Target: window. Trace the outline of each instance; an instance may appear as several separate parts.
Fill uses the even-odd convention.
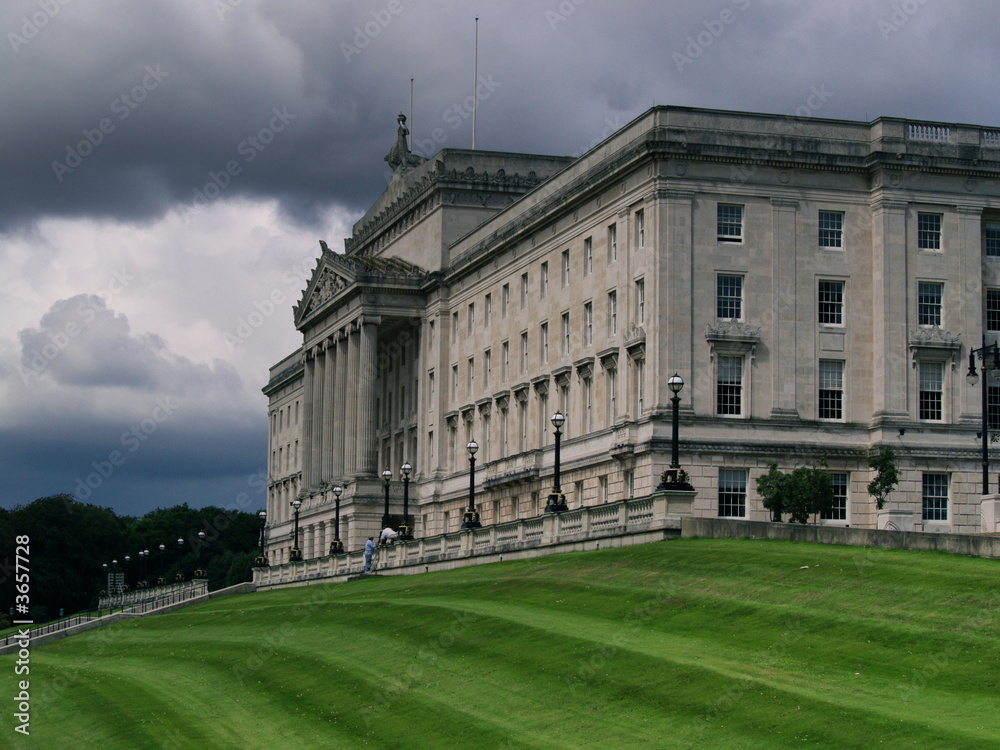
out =
[[[489,326],[491,321],[492,309],[492,294],[486,294],[484,302],[484,325]]]
[[[582,433],[587,435],[591,430],[592,400],[592,378],[585,378],[582,380],[583,394],[583,425]]]
[[[540,283],[540,298],[544,299],[547,297],[549,276],[548,271],[548,262],[544,262],[541,264]]]
[[[608,327],[609,335],[614,336],[617,332],[617,295],[615,290],[608,293]]]
[[[919,282],[918,287],[918,324],[922,326],[942,326],[942,309],[943,283]]]
[[[590,346],[593,342],[593,302],[588,302],[584,304],[584,317],[585,339],[585,343]]]
[[[719,274],[717,278],[717,318],[724,320],[742,320],[743,277],[735,275],[725,275]]]
[[[984,227],[984,238],[985,252],[987,256],[994,257],[1000,256],[1000,222],[992,221],[986,221]]]
[[[458,400],[458,365],[456,364],[452,366],[452,400],[457,403]]]
[[[613,425],[617,417],[616,403],[617,377],[617,373],[616,369],[608,369],[606,372],[606,383],[608,391],[607,396],[607,422],[608,426]]]
[[[718,361],[717,375],[716,412],[717,416],[742,416],[742,386],[743,358],[739,356],[719,356]]]
[[[921,362],[919,369],[919,419],[924,420],[939,421],[943,419],[943,362]]]
[[[471,338],[474,332],[475,314],[475,306],[473,302],[468,305],[467,324],[468,322],[468,334]]]
[[[540,423],[540,433],[539,445],[543,448],[547,446],[548,434],[550,427],[549,416],[548,397],[548,393],[540,393],[538,396],[538,416]]]
[[[607,503],[609,500],[609,492],[607,476],[603,475],[599,477],[599,494],[602,503]]]
[[[986,329],[990,331],[1000,331],[1000,290],[996,289],[988,289],[986,297]]]
[[[521,277],[521,308],[524,309],[527,307],[528,288],[528,274],[524,273]]]
[[[820,248],[835,249],[842,249],[843,245],[843,224],[844,214],[841,212],[819,211],[818,227],[818,243]]]
[[[522,332],[520,337],[521,341],[521,374],[526,373],[528,369],[528,336],[527,332]]]
[[[922,479],[922,517],[924,521],[948,521],[949,474],[929,473],[924,473]]]
[[[510,299],[510,293],[509,284],[504,284],[502,288],[502,318],[506,319],[508,315]]]
[[[435,379],[435,373],[433,369],[428,372],[428,388],[429,400],[428,409],[433,411],[436,392]]]
[[[833,488],[834,502],[829,512],[821,513],[820,520],[847,521],[848,474],[843,472],[834,472],[830,475]]]
[[[637,416],[641,416],[644,406],[644,360],[639,359],[635,363],[636,389],[636,394]]]
[[[636,229],[636,239],[638,248],[643,248],[645,245],[645,231],[644,210],[640,209],[635,213]]]
[[[718,494],[718,516],[723,517],[733,517],[742,518],[746,516],[746,493],[747,473],[746,469],[719,469]]]
[[[608,228],[608,262],[613,263],[617,261],[617,224],[611,224]]]
[[[509,455],[508,435],[509,415],[509,410],[505,407],[500,408],[500,415],[501,419],[500,424],[500,446],[503,456],[505,457]]]
[[[593,273],[593,255],[592,238],[589,237],[584,240],[584,275],[588,276]]]
[[[568,249],[562,252],[561,260],[562,276],[562,286],[566,288],[569,284],[570,276],[570,254]]]
[[[548,347],[549,343],[548,334],[548,322],[540,324],[540,355],[542,363],[548,363]]]
[[[509,341],[503,341],[501,345],[502,352],[501,375],[502,382],[507,382],[509,378]]]
[[[523,452],[527,450],[528,418],[527,413],[527,400],[518,400],[519,437],[519,452]]]
[[[484,387],[488,389],[491,387],[492,368],[492,353],[491,349],[486,349],[484,352]]]
[[[564,312],[561,317],[562,329],[562,355],[568,355],[570,350],[570,317],[568,312]]]
[[[429,321],[428,330],[428,347],[431,348],[434,346],[435,332],[435,321]]]
[[[458,311],[452,313],[452,344],[457,343],[458,337]]]
[[[918,221],[917,231],[918,249],[935,250],[941,250],[942,214],[920,212],[917,217]]]
[[[742,242],[743,236],[742,230],[743,214],[743,205],[717,204],[717,239],[721,242]]]
[[[645,322],[645,290],[644,279],[640,279],[635,282],[636,308],[636,317],[637,325],[643,326]]]
[[[1000,429],[1000,385],[993,385],[987,384],[987,403],[988,427],[991,431]]]
[[[819,368],[818,415],[820,419],[839,420],[843,419],[843,371],[844,361],[820,360]]]
[[[826,325],[843,325],[843,313],[844,281],[830,281],[820,280],[818,290],[818,323]]]
[[[623,483],[625,487],[625,493],[627,498],[633,498],[635,488],[634,475],[633,471],[627,470],[623,472]]]

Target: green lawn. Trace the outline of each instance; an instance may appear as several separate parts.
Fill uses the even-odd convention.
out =
[[[165,615],[101,629],[33,649],[31,656],[31,737],[13,732],[14,657],[0,657],[0,689],[6,701],[0,747],[77,748],[413,748],[676,748],[764,750],[783,748],[999,748],[1000,740],[1000,630],[995,613],[1000,597],[1000,562],[935,554],[744,540],[678,540],[616,550],[562,555],[419,576],[389,577],[227,597]]]

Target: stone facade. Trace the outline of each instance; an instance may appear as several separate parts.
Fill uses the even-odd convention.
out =
[[[578,159],[449,149],[422,163],[397,156],[392,182],[337,254],[325,246],[294,316],[304,346],[273,368],[266,389],[271,419],[267,539],[271,563],[286,562],[294,525],[289,501],[300,497],[300,546],[306,559],[325,555],[334,536],[334,485],[342,485],[340,538],[352,550],[378,530],[383,510],[382,469],[392,470],[390,515],[402,516],[400,465],[411,463],[410,512],[417,537],[454,531],[461,523],[469,488],[468,440],[477,440],[476,500],[484,525],[539,515],[553,484],[553,411],[564,412],[561,485],[570,509],[650,494],[671,460],[671,374],[682,375],[680,462],[698,491],[694,514],[766,520],[753,483],[773,460],[783,469],[821,465],[834,474],[843,512],[818,522],[875,528],[875,508],[866,491],[869,458],[886,445],[896,450],[902,480],[888,504],[911,513],[917,531],[980,532],[981,389],[965,384],[970,348],[994,342],[1000,318],[1000,239],[1000,130],[883,118],[866,123],[657,106]]]

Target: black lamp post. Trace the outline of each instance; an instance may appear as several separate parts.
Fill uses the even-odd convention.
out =
[[[200,531],[197,533],[198,541],[197,559],[198,563],[197,570],[194,571],[193,578],[207,578],[207,571],[204,570],[202,566],[202,549],[205,543],[206,535],[204,531]]]
[[[120,581],[120,574],[117,572],[118,560],[113,558],[112,563],[112,576],[114,581],[113,586],[113,592],[117,594],[122,594],[122,587]]]
[[[413,540],[412,530],[409,524],[408,507],[408,498],[409,476],[412,471],[412,467],[408,462],[404,462],[401,468],[404,486],[403,489],[403,522],[399,531],[399,540]]]
[[[564,495],[561,491],[560,480],[560,467],[561,427],[565,422],[565,417],[561,412],[557,412],[551,416],[551,421],[555,428],[554,479],[554,485],[553,490],[548,497],[548,502],[545,508],[545,512],[559,512],[568,510]]]
[[[102,563],[103,578],[104,578],[103,582],[104,586],[100,591],[100,595],[109,594],[111,589],[110,579],[108,573],[108,563]],[[13,608],[10,613],[13,615]]]
[[[124,557],[125,567],[124,590],[129,591],[131,590],[130,581],[130,564],[131,558],[128,554]]]
[[[269,567],[269,563],[265,551],[265,531],[267,514],[266,510],[262,510],[257,514],[260,520],[259,539],[260,554],[255,559],[253,567]]]
[[[335,499],[335,519],[334,538],[330,546],[329,552],[331,555],[336,554],[340,554],[344,552],[343,544],[340,538],[339,530],[340,528],[340,499],[343,492],[343,487],[339,485],[335,485],[332,489]]]
[[[182,570],[182,563],[184,539],[182,538],[177,538],[178,550],[178,569],[175,578],[176,581],[180,582],[184,580],[184,576]]]
[[[384,513],[382,519],[382,527],[383,529],[389,526],[389,486],[393,475],[392,474],[391,470],[387,469],[381,473],[384,483]]]
[[[299,512],[302,502],[297,498],[290,503],[294,510],[294,529],[293,546],[290,551],[289,562],[302,562],[302,555],[299,546]]]
[[[982,371],[982,495],[989,495],[989,480],[988,476],[989,462],[988,446],[990,441],[989,432],[988,387],[988,370],[993,369],[993,377],[997,377],[1000,372],[1000,346],[995,342],[990,345],[986,345],[984,336],[982,348],[971,349],[969,355],[969,371],[966,377],[968,384],[974,386],[980,381],[975,364],[976,356],[983,362]],[[987,358],[991,353],[993,357],[993,362],[991,366],[987,367]]]
[[[159,550],[159,561],[160,563],[159,568],[160,574],[157,581],[158,585],[163,585],[166,583],[165,578],[165,568],[164,553],[166,548],[164,544],[161,543],[158,548]]]
[[[668,386],[673,395],[671,399],[672,407],[672,447],[670,468],[664,471],[661,478],[661,482],[657,489],[676,489],[690,490],[694,488],[687,482],[687,474],[681,468],[679,462],[679,414],[680,392],[684,386],[683,378],[676,373],[668,379]]]
[[[464,515],[462,528],[477,528],[482,526],[475,504],[475,455],[479,448],[478,444],[473,440],[467,444],[467,448],[470,458],[470,472],[469,501],[467,510]]]

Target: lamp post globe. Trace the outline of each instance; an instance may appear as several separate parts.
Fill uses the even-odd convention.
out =
[[[656,489],[689,490],[693,489],[687,481],[687,475],[681,468],[679,462],[679,413],[680,393],[684,386],[684,379],[676,372],[667,381],[668,387],[673,394],[671,399],[672,407],[672,429],[671,460],[670,467],[663,472],[661,484]]]
[[[293,545],[289,557],[289,562],[302,562],[302,554],[299,545],[299,513],[302,502],[298,497],[290,502],[294,510],[294,522]]]
[[[468,507],[464,515],[462,528],[478,528],[482,525],[479,519],[479,515],[476,509],[475,500],[475,456],[479,448],[478,444],[475,440],[471,440],[467,445],[467,450],[469,454],[470,468],[469,475],[470,479],[469,490],[469,498]]]
[[[158,585],[163,585],[166,583],[165,578],[165,567],[164,554],[166,547],[162,542],[158,547],[159,551],[159,576],[157,582]]]
[[[384,482],[384,511],[382,519],[382,527],[383,529],[389,526],[389,489],[393,474],[388,468],[382,472],[381,476]]]
[[[177,582],[183,581],[184,577],[182,569],[182,561],[183,555],[184,539],[179,537],[176,541],[178,546],[178,561],[177,572],[175,578]]]
[[[334,538],[330,545],[329,554],[340,554],[344,552],[344,547],[339,535],[340,523],[340,501],[343,491],[343,487],[339,485],[335,485],[332,489],[335,499],[335,517]]]
[[[125,567],[124,590],[127,591],[131,590],[130,581],[130,564],[131,558],[128,554],[124,557]]]
[[[411,526],[409,524],[408,506],[409,486],[409,478],[413,468],[408,462],[404,462],[401,468],[401,473],[403,477],[403,519],[399,531],[399,540],[412,540],[413,538]]]

